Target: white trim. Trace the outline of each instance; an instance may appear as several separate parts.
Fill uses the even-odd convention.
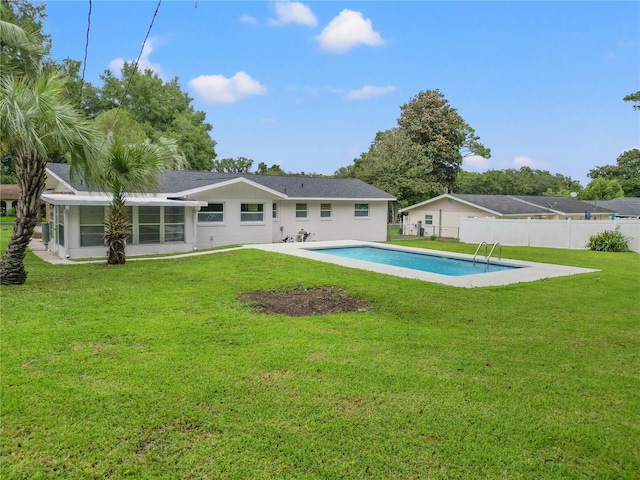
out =
[[[68,188],[73,192],[77,194],[78,190],[47,168],[46,168],[45,172],[48,177],[49,175],[54,179]]]
[[[111,205],[113,201],[111,195],[85,195],[55,194],[45,193],[40,196],[45,201],[58,205],[83,205],[106,206]],[[207,202],[199,201],[173,200],[164,198],[137,196],[127,196],[125,199],[125,206],[184,206],[199,207],[207,205]]]
[[[503,216],[504,214],[487,208],[466,200],[460,198],[450,194],[444,194],[433,198],[404,208],[399,210],[398,213],[403,213],[428,204],[436,202],[442,199],[447,198],[454,200],[477,209],[485,211],[497,216]]]
[[[309,201],[328,202],[335,201],[356,202],[360,203],[373,202],[380,202],[385,201],[387,202],[394,201],[397,199],[395,197],[391,198],[385,198],[351,197],[287,197],[288,200],[295,201]]]
[[[284,199],[288,198],[286,195],[266,187],[243,177],[239,177],[213,184],[209,184],[205,186],[179,192],[164,195],[184,197],[220,188],[238,183],[244,183]]]

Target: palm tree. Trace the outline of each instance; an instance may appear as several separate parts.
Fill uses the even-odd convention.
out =
[[[0,76],[0,141],[5,152],[14,158],[16,173],[16,180],[19,187],[19,196],[16,211],[16,218],[8,245],[0,262],[0,283],[7,285],[22,284],[26,281],[27,274],[23,262],[27,247],[40,214],[40,199],[45,183],[45,166],[50,154],[54,152],[66,152],[74,175],[91,166],[100,149],[100,134],[93,126],[64,96],[65,81],[60,71],[42,73],[35,79],[26,76],[19,78],[10,74]]]
[[[11,9],[7,6],[4,0],[0,4],[0,73],[4,76],[9,74],[20,75],[26,75],[31,77],[35,77],[39,71],[41,59],[45,51],[44,46],[35,40],[38,34],[38,27],[35,25],[26,25],[24,28],[14,23],[13,15]]]
[[[177,153],[176,143],[162,139],[156,145],[147,141],[143,143],[131,144],[126,144],[117,136],[111,143],[107,154],[103,157],[96,178],[103,189],[112,194],[112,203],[109,207],[105,224],[105,237],[108,248],[107,264],[120,265],[126,263],[126,256],[125,251],[127,238],[130,232],[130,223],[127,207],[125,203],[128,194],[149,192],[155,190],[161,181],[162,173],[168,168],[182,168],[184,164],[184,157]]]

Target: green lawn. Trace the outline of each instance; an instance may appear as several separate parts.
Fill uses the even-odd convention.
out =
[[[388,479],[588,479],[637,479],[640,468],[640,254],[504,247],[502,257],[596,268],[601,272],[501,287],[465,289],[393,277],[250,249],[189,258],[130,263],[120,268],[100,264],[48,265],[29,253],[26,259],[29,275],[26,286],[1,288],[1,478],[272,479]],[[255,313],[237,297],[245,291],[335,285],[370,302],[371,311],[295,318]],[[473,253],[475,245],[411,240],[410,245]],[[9,227],[1,227],[4,246]]]

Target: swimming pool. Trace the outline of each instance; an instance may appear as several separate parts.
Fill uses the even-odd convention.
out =
[[[269,252],[290,255],[319,262],[330,263],[348,268],[365,270],[382,274],[443,284],[451,286],[468,288],[507,285],[524,282],[529,282],[551,278],[593,272],[598,270],[508,259],[490,262],[497,265],[522,268],[509,268],[496,271],[483,271],[475,274],[457,275],[449,275],[357,259],[323,253],[321,250],[345,247],[373,247],[395,251],[463,260],[473,263],[473,255],[450,252],[444,252],[420,248],[354,240],[334,240],[332,241],[296,242],[249,245],[245,248],[254,248]],[[485,260],[476,261],[481,269],[487,265]],[[306,263],[305,268],[314,268]]]
[[[523,267],[517,266],[492,263],[488,263],[483,259],[479,261],[460,259],[423,253],[410,252],[372,246],[354,246],[350,247],[318,248],[311,249],[315,252],[381,264],[452,276],[460,276],[502,271]]]

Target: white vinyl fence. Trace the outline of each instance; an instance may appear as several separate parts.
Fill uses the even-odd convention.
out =
[[[585,249],[590,236],[609,230],[613,230],[617,228],[628,240],[630,250],[640,253],[640,219],[589,220],[550,220],[516,219],[474,218],[461,218],[459,240],[465,243],[477,243],[486,242],[490,244],[497,243],[514,246],[529,246],[572,249]]]

